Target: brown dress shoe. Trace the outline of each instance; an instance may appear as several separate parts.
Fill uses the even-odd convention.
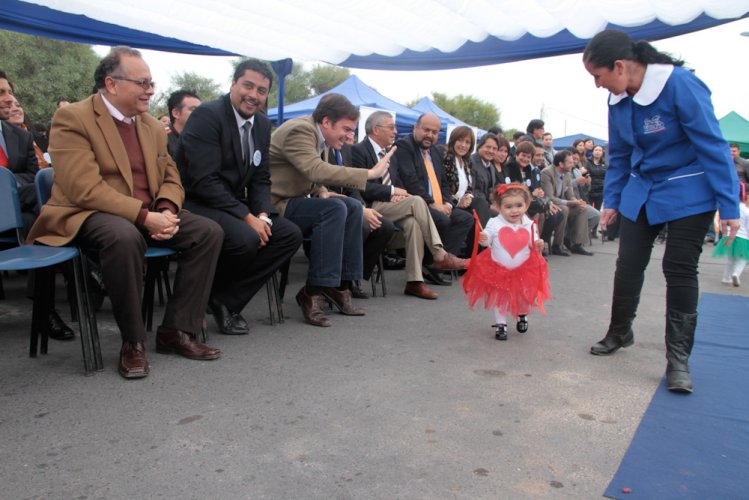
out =
[[[220,350],[200,343],[195,342],[190,334],[179,330],[162,327],[158,327],[156,341],[156,348],[157,352],[166,354],[175,353],[187,358],[195,360],[211,360],[218,359],[221,354]]]
[[[459,270],[466,269],[470,263],[470,259],[461,259],[450,253],[447,253],[444,259],[438,262],[434,262],[432,267],[436,270],[443,271]]]
[[[344,315],[359,316],[365,315],[365,310],[361,308],[355,307],[352,303],[352,299],[353,295],[351,290],[341,290],[331,287],[322,288],[322,295],[328,300]]]
[[[295,299],[302,309],[303,315],[307,322],[315,326],[328,327],[332,324],[323,311],[323,299],[322,295],[308,295],[306,292],[306,288],[303,286],[297,294]]]
[[[122,345],[118,369],[119,374],[123,377],[129,379],[146,377],[149,373],[149,366],[146,357],[145,350],[145,346],[143,342],[131,342],[125,341]]]
[[[404,294],[414,296],[425,299],[434,300],[438,298],[438,293],[428,288],[423,282],[419,281],[409,281],[406,285],[404,292]]]

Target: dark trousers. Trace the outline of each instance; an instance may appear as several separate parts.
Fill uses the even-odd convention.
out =
[[[366,222],[363,222],[362,228],[363,232],[363,278],[369,281],[374,266],[379,262],[379,257],[385,250],[395,230],[395,226],[391,220],[383,217],[379,228],[372,230]]]
[[[218,223],[224,231],[224,236],[211,293],[214,298],[225,305],[231,311],[240,313],[277,269],[295,253],[301,244],[302,236],[300,229],[293,223],[280,216],[273,216],[272,234],[266,246],[259,248],[259,237],[257,232],[240,219],[224,211],[209,207],[187,200],[184,206],[193,212],[208,218]]]
[[[210,289],[207,285],[212,280],[220,250],[223,234],[221,228],[215,222],[183,210],[178,215],[181,221],[179,231],[168,241],[157,241],[150,238],[129,221],[119,216],[98,212],[88,217],[79,231],[75,242],[86,250],[98,252],[103,280],[112,304],[114,316],[124,341],[145,342],[145,329],[141,315],[141,296],[143,289],[144,254],[148,245],[176,249],[178,265],[172,293],[165,310],[162,326],[192,333],[198,333],[202,327]]]
[[[309,268],[307,282],[310,286],[329,287],[339,287],[341,280],[352,281],[362,279],[363,253],[362,233],[363,207],[358,200],[346,197],[341,198],[294,198],[289,200],[283,216],[300,227],[304,237],[310,240]]]
[[[691,314],[696,312],[699,291],[698,284],[698,264],[706,232],[713,219],[713,211],[668,221],[668,236],[662,266],[667,286],[667,309]],[[644,272],[650,259],[654,241],[665,223],[650,225],[643,207],[636,222],[620,216],[621,220],[620,229],[621,233],[619,250],[614,281],[614,297],[632,297],[639,296],[644,280]]]
[[[453,209],[449,217],[443,213],[430,207],[429,211],[437,228],[445,250],[453,254],[458,255],[466,243],[469,231],[473,228],[474,220],[471,214],[464,210],[457,209]]]

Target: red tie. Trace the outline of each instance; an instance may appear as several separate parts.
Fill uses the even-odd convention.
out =
[[[6,167],[6,169],[9,165],[9,160],[5,152],[4,148],[0,147],[0,167]]]

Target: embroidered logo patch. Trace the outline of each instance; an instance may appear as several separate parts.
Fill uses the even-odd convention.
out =
[[[661,120],[660,115],[656,115],[650,118],[645,118],[644,123],[643,130],[644,134],[651,134],[661,132],[666,130],[666,126]]]

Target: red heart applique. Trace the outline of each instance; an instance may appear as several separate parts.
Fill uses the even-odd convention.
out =
[[[512,258],[519,252],[529,244],[529,239],[530,237],[528,231],[522,229],[516,230],[512,229],[511,227],[505,226],[500,229],[498,235],[499,241],[503,248],[509,253]]]

